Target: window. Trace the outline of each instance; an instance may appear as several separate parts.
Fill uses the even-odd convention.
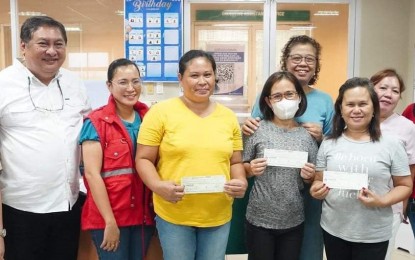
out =
[[[218,1],[220,3],[203,3],[199,1],[190,4],[190,11],[191,27],[190,34],[191,48],[198,48],[210,51],[215,55],[218,63],[219,91],[215,98],[232,108],[237,112],[249,112],[268,75],[280,68],[280,62],[281,50],[289,38],[294,35],[305,34],[315,38],[322,46],[321,63],[322,67],[316,87],[330,94],[334,99],[337,95],[338,87],[347,79],[348,59],[348,33],[349,3],[326,3],[322,4],[308,3],[265,3],[248,2],[243,4]],[[235,53],[241,53],[238,60]],[[268,22],[267,17],[275,17]]]

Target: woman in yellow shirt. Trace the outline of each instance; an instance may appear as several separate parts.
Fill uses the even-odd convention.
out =
[[[215,87],[216,62],[211,55],[202,50],[192,50],[183,55],[179,63],[179,71],[178,76],[180,84],[183,88],[183,96],[167,100],[154,105],[146,115],[139,133],[136,160],[137,171],[145,183],[154,193],[154,205],[157,216],[156,221],[165,260],[224,260],[232,213],[233,198],[244,196],[247,185],[241,154],[242,144],[240,129],[236,116],[232,111],[210,99]]]

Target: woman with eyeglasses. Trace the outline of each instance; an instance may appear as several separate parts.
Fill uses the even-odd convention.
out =
[[[308,104],[307,109],[304,114],[296,119],[318,142],[322,141],[323,135],[330,133],[333,114],[333,101],[329,95],[313,87],[317,81],[321,66],[320,60],[321,50],[320,44],[314,39],[306,35],[292,36],[282,50],[281,61],[281,70],[291,72],[299,81],[306,95]],[[259,124],[258,120],[254,120],[253,118],[261,119],[263,115],[258,104],[255,104],[252,111],[252,118],[246,121],[242,129],[244,133],[248,134],[253,133]]]
[[[85,120],[80,139],[84,168],[84,179],[87,190],[87,197],[83,208],[81,221],[83,230],[89,230],[100,259],[123,260],[144,259],[149,242],[154,230],[154,214],[151,205],[152,198],[151,191],[147,188],[139,177],[135,169],[135,157],[137,136],[143,117],[148,110],[146,105],[138,101],[141,91],[142,84],[138,67],[134,62],[126,59],[117,59],[110,64],[108,70],[107,86],[110,93],[108,104],[91,112]]]
[[[333,107],[333,101],[329,95],[313,87],[318,78],[321,66],[320,60],[321,48],[320,44],[314,39],[305,35],[298,35],[290,38],[282,50],[281,61],[281,70],[288,71],[292,73],[299,81],[306,95],[307,103],[307,108],[303,114],[294,119],[303,126],[318,142],[322,142],[323,136],[331,133],[331,125],[334,112]],[[322,231],[320,225],[321,202],[312,198],[309,193],[309,185],[306,183],[304,194],[305,219],[304,234],[300,257],[301,260],[321,260],[323,257],[323,242]],[[254,106],[251,114],[253,118],[247,119],[242,127],[243,133],[247,135],[253,134],[260,124],[260,119],[263,118],[263,112],[257,102]]]
[[[303,238],[304,220],[304,206],[302,193],[304,182],[309,183],[313,180],[315,171],[314,166],[318,148],[316,140],[293,118],[302,115],[307,107],[307,100],[303,88],[294,75],[289,72],[276,72],[269,77],[264,86],[258,102],[264,118],[256,132],[249,136],[244,135],[244,147],[243,158],[246,171],[249,177],[254,177],[254,184],[249,196],[249,200],[246,215],[246,230],[248,254],[248,260],[261,260],[266,259],[271,260],[298,259]],[[295,156],[293,152],[306,152],[307,162],[299,162],[303,166],[290,167],[279,164],[271,166],[265,157],[265,149]]]

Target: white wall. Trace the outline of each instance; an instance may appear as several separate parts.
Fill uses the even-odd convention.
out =
[[[408,105],[414,101],[414,88],[415,32],[415,0],[358,0],[357,6],[361,5],[361,11],[357,20],[358,32],[356,46],[359,55],[356,59],[357,70],[354,76],[360,76],[369,77],[375,72],[384,68],[395,68],[405,81],[406,89],[398,106],[395,111],[399,113]],[[415,242],[410,226],[402,224],[397,236],[395,246],[408,250],[411,254],[415,254]]]
[[[413,99],[413,89],[412,85],[414,52],[413,51],[414,41],[415,1],[411,0],[358,0],[361,7],[360,26],[357,45],[359,49],[360,56],[356,58],[356,62],[359,69],[356,76],[369,77],[376,72],[385,68],[394,68],[403,77],[407,89],[404,93],[401,101],[396,110],[397,112],[401,112]]]

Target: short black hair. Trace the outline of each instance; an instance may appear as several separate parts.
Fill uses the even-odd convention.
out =
[[[211,63],[213,71],[216,75],[216,64],[215,60],[211,54],[205,51],[201,50],[190,50],[184,54],[181,58],[179,62],[179,74],[182,75],[183,75],[188,66],[188,63],[192,60],[199,57],[203,57],[205,58]]]
[[[107,73],[107,81],[110,82],[111,82],[113,78],[116,71],[119,67],[133,65],[137,70],[140,77],[140,72],[138,67],[136,63],[130,60],[124,58],[120,58],[115,60],[109,65]]]
[[[33,35],[33,33],[37,31],[40,27],[45,26],[50,27],[54,27],[59,29],[61,33],[64,40],[65,44],[67,44],[67,36],[65,28],[62,23],[61,23],[50,17],[46,16],[34,16],[29,18],[25,21],[21,27],[20,34],[20,38],[22,42],[27,43],[32,39]]]
[[[307,101],[305,93],[300,83],[296,77],[291,73],[287,71],[281,71],[271,74],[265,83],[259,99],[259,106],[264,120],[272,120],[274,117],[274,113],[265,100],[270,96],[273,85],[283,79],[285,79],[293,83],[300,99],[301,99],[299,106],[299,108],[294,116],[297,117],[303,115],[307,107]]]

